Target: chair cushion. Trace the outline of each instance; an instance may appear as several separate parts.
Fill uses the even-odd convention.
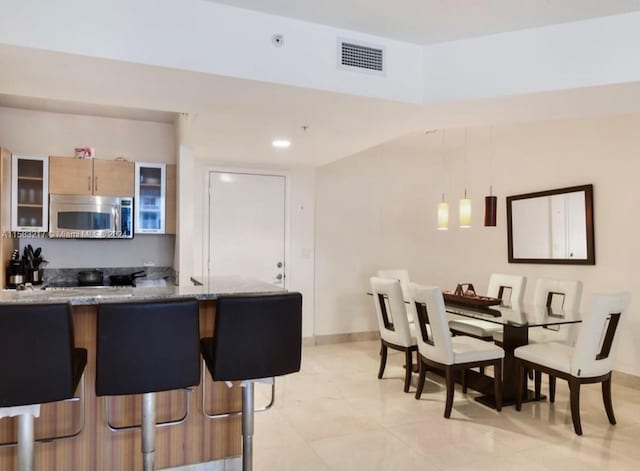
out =
[[[563,372],[571,373],[571,363],[573,352],[573,348],[563,344],[553,342],[547,343],[532,344],[519,347],[515,350],[514,355],[518,358]]]
[[[473,319],[455,319],[449,321],[449,325],[450,329],[456,332],[467,334],[476,337],[483,337],[491,338],[494,332],[503,330],[501,325],[481,320]]]
[[[455,364],[480,361],[499,359],[504,357],[504,350],[492,343],[481,340],[472,337],[462,336],[452,338],[452,344]]]

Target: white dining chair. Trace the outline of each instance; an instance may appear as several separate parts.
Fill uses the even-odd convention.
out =
[[[532,304],[538,306],[545,306],[549,308],[559,308],[568,312],[577,312],[580,306],[582,291],[582,282],[571,280],[561,280],[542,278],[537,280],[532,301]],[[537,343],[553,341],[572,344],[575,339],[575,326],[571,325],[536,329],[530,329],[529,336],[529,343]],[[493,339],[500,344],[503,341],[502,330],[493,334]]]
[[[382,378],[385,370],[388,348],[404,352],[405,356],[405,369],[404,392],[409,392],[413,367],[413,352],[417,352],[417,347],[415,331],[410,327],[404,300],[402,293],[400,280],[372,277],[370,281],[381,340],[380,363],[378,378]]]
[[[537,306],[545,306],[548,310],[560,309],[575,316],[579,309],[582,292],[582,282],[573,280],[561,280],[542,278],[537,280],[532,303]],[[529,329],[528,344],[557,342],[573,346],[575,339],[577,324],[553,326]],[[542,371],[534,371],[534,385],[535,397],[538,401],[541,397]],[[549,400],[553,403],[555,396],[556,379],[549,374]],[[500,344],[502,331],[494,335],[494,340]]]
[[[526,276],[493,273],[490,277],[488,286],[486,296],[496,298],[501,300],[503,305],[520,304],[522,302],[526,285]],[[492,340],[496,334],[502,335],[502,326],[497,324],[481,320],[473,319],[453,319],[449,321],[449,329],[456,335],[466,335],[484,340]]]
[[[379,269],[377,272],[377,277],[382,278],[398,280],[400,283],[403,297],[405,302],[405,306],[409,321],[411,324],[413,321],[412,313],[415,309],[414,305],[411,301],[409,289],[410,277],[409,273],[407,269]]]
[[[416,307],[416,313],[415,324],[418,331],[417,339],[418,351],[419,377],[415,398],[420,399],[424,386],[427,369],[434,369],[445,372],[446,388],[446,400],[444,417],[449,418],[452,410],[455,385],[455,375],[456,371],[462,371],[462,390],[466,394],[466,370],[475,367],[493,366],[495,371],[494,378],[494,389],[496,410],[501,411],[502,395],[502,360],[504,356],[504,350],[492,343],[467,336],[452,337],[449,329],[442,292],[439,287],[424,287],[411,282],[410,287],[411,295]]]
[[[602,393],[604,405],[609,421],[612,425],[616,425],[611,396],[611,374],[613,365],[618,327],[630,303],[630,293],[620,294],[599,294],[592,297],[587,313],[580,325],[575,346],[571,346],[564,343],[556,342],[532,344],[520,347],[515,350],[517,378],[516,410],[521,410],[523,385],[525,368],[546,372],[553,378],[557,377],[569,381],[571,414],[575,433],[582,436],[580,413],[580,388],[582,384],[602,382]]]

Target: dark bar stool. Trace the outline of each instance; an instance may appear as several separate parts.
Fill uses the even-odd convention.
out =
[[[73,327],[69,306],[65,304],[24,304],[0,306],[0,332],[2,336],[0,343],[0,407],[24,406],[66,400],[72,398],[83,374],[87,360],[87,349],[74,347]],[[32,414],[26,413],[18,416],[18,470],[23,471],[34,471],[34,418]]]
[[[201,339],[201,352],[213,381],[242,381],[243,392],[242,399],[243,471],[252,471],[254,401],[254,381],[300,371],[301,357],[302,304],[301,293],[289,293],[279,295],[241,296],[226,296],[217,298],[214,337]]]
[[[100,305],[98,311],[96,372],[96,396],[108,396],[142,394],[142,425],[141,448],[143,455],[143,470],[149,471],[154,469],[155,436],[155,392],[186,388],[197,385],[200,379],[199,354],[199,316],[198,301],[194,299],[157,302],[144,302],[109,304]]]

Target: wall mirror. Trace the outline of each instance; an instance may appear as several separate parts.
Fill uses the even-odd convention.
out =
[[[595,265],[593,202],[593,185],[585,185],[511,196],[507,197],[508,251],[509,263],[577,264]]]

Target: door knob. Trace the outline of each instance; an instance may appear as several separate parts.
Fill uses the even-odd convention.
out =
[[[278,274],[276,277],[276,280],[281,281],[283,279],[283,275],[282,274]]]
[[[282,262],[278,262],[277,264],[277,268],[282,268],[283,264]]]

